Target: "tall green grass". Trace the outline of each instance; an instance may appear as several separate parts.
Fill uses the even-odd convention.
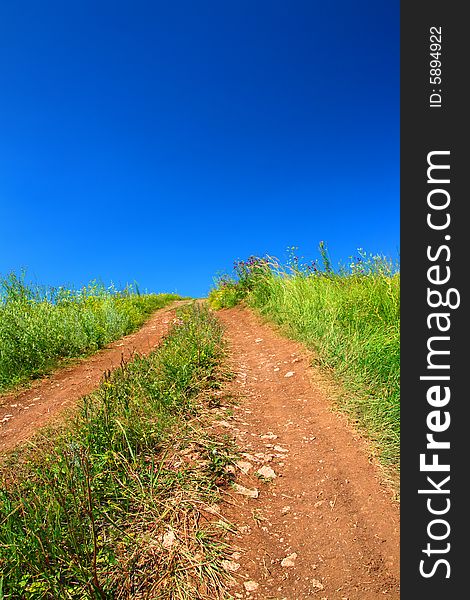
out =
[[[139,327],[153,311],[180,297],[170,294],[159,294],[141,295],[130,286],[122,291],[111,288],[105,288],[95,282],[77,291],[62,288],[44,289],[26,284],[23,277],[13,273],[0,279],[0,391],[33,377],[39,376],[54,367],[61,359],[75,357],[94,351]]]
[[[282,327],[287,334],[315,350],[323,366],[332,369],[343,385],[344,392],[339,400],[339,406],[350,413],[360,426],[364,428],[377,443],[382,460],[389,465],[399,467],[400,399],[399,329],[400,325],[400,279],[398,267],[382,256],[371,256],[362,252],[346,266],[334,271],[325,247],[321,245],[322,263],[303,264],[294,256],[284,268],[276,259],[252,257],[235,265],[236,276],[232,278],[225,277],[211,293],[210,300],[213,307],[218,308],[232,306],[242,299],[267,318]]]
[[[12,457],[3,472],[3,483],[0,493],[0,598],[13,599],[155,598],[196,600],[200,598],[218,598],[224,588],[221,561],[224,557],[224,545],[217,541],[221,529],[201,516],[201,510],[216,499],[217,484],[224,455],[223,443],[210,439],[201,424],[201,394],[209,394],[221,384],[220,362],[224,352],[221,328],[214,316],[205,309],[192,306],[180,310],[178,321],[159,349],[145,358],[138,358],[107,377],[97,391],[86,398],[76,419],[66,431],[37,438],[35,446]]]

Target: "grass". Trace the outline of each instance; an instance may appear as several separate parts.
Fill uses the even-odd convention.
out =
[[[287,266],[283,266],[275,259],[253,257],[235,264],[235,277],[223,277],[210,295],[210,303],[215,308],[231,307],[242,300],[271,321],[279,325],[289,336],[302,342],[315,351],[322,366],[332,371],[341,383],[344,391],[338,400],[339,407],[350,414],[357,424],[375,441],[381,461],[395,471],[399,470],[400,402],[399,328],[400,324],[400,278],[397,266],[382,256],[370,256],[361,250],[348,266],[333,270],[325,245],[321,245],[322,267],[316,261],[306,265],[292,255]]]
[[[179,310],[177,323],[159,349],[145,358],[137,358],[104,379],[99,389],[85,399],[72,424],[61,430],[38,436],[31,447],[10,456],[3,470],[3,482],[0,494],[0,599],[159,598],[189,600],[221,597],[227,578],[221,566],[226,550],[220,534],[231,526],[212,515],[209,508],[218,498],[218,486],[230,459],[223,441],[210,437],[205,428],[204,397],[216,396],[224,376],[220,367],[224,352],[221,326],[207,309],[192,305]]]
[[[63,289],[43,289],[26,284],[23,277],[12,273],[0,280],[0,392],[48,372],[62,360],[90,353],[135,330],[157,309],[161,308],[179,297],[171,294],[157,294],[141,295],[130,287],[120,292],[112,288],[106,289],[95,282],[78,291]]]

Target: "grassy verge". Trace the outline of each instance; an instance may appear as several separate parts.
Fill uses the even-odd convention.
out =
[[[253,257],[235,265],[236,274],[234,278],[223,278],[210,295],[211,305],[216,308],[232,306],[242,300],[273,322],[281,326],[288,335],[303,342],[318,354],[321,365],[333,370],[345,389],[338,401],[340,408],[348,412],[376,443],[382,462],[395,470],[399,470],[400,401],[399,330],[400,321],[399,306],[400,282],[399,273],[390,262],[379,256],[370,257],[363,253],[346,268],[336,271],[332,269],[325,247],[321,247],[323,267],[315,263],[303,265],[294,257],[287,269],[274,259]]]
[[[21,277],[12,274],[0,280],[0,392],[29,379],[44,374],[64,359],[77,357],[94,351],[138,328],[153,311],[180,297],[168,294],[141,295],[130,289],[118,291],[93,284],[77,292],[61,288],[56,290],[43,290],[26,285]]]
[[[159,349],[147,357],[134,360],[107,377],[97,391],[86,398],[78,415],[67,430],[36,438],[35,446],[11,456],[3,471],[3,483],[0,495],[0,598],[48,598],[52,599],[113,598],[196,599],[221,597],[226,578],[221,567],[225,549],[220,535],[229,525],[211,515],[211,506],[217,500],[218,486],[229,458],[224,444],[205,433],[202,396],[214,395],[223,378],[220,365],[223,354],[222,331],[216,319],[205,309],[192,306],[179,310],[177,323]]]

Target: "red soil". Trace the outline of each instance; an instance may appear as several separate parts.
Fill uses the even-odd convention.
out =
[[[236,481],[247,489],[260,491],[257,498],[246,497],[231,489],[227,495],[224,514],[236,527],[237,533],[230,535],[231,540],[239,549],[228,566],[237,581],[232,590],[235,597],[263,599],[376,600],[383,597],[399,599],[399,510],[390,490],[383,482],[380,471],[365,440],[349,426],[345,418],[331,411],[331,403],[319,385],[322,376],[311,366],[308,354],[299,344],[281,337],[246,309],[235,308],[217,313],[225,326],[231,349],[231,359],[236,376],[228,391],[237,398],[233,417],[225,417],[222,426],[225,432],[232,432],[243,455]],[[255,473],[264,466],[273,469],[276,477],[264,482]]]
[[[331,410],[331,401],[323,383],[325,379],[310,363],[310,355],[301,345],[283,338],[247,309],[234,308],[217,313],[224,325],[231,350],[231,361],[236,377],[227,387],[228,394],[236,397],[232,415],[214,423],[216,430],[232,433],[243,456],[237,470],[237,484],[258,492],[257,498],[246,497],[230,487],[219,510],[235,527],[228,540],[238,549],[225,566],[235,576],[230,598],[293,600],[312,598],[320,600],[376,600],[381,597],[399,600],[399,511],[365,440],[350,426],[345,418]],[[63,369],[24,390],[0,397],[0,452],[9,450],[31,437],[38,428],[57,418],[66,407],[73,407],[80,398],[97,387],[104,372],[115,368],[134,353],[145,354],[157,346],[173,321],[174,312],[171,307],[159,311],[137,332],[111,344],[107,348],[71,367]],[[270,481],[262,480],[254,473],[262,467],[272,468],[264,471]]]

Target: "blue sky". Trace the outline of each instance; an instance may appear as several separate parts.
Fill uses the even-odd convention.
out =
[[[298,246],[300,254],[315,259],[319,240],[326,240],[334,262],[354,254],[357,247],[397,257],[399,246],[399,2],[266,0],[82,1],[78,2],[2,0],[0,12],[0,273],[26,268],[29,278],[45,284],[78,286],[94,278],[120,285],[136,280],[143,289],[205,296],[216,274],[231,269],[234,259],[266,253],[284,258],[287,246]]]

